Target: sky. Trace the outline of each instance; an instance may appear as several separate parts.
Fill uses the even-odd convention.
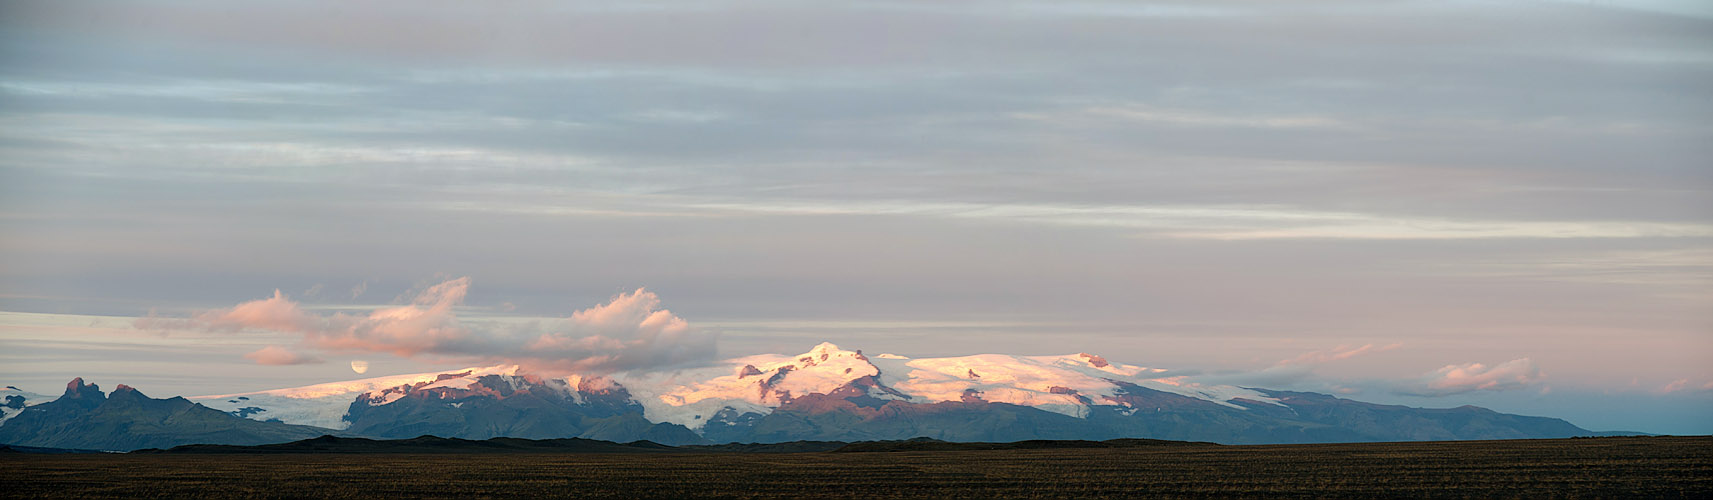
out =
[[[1565,418],[1588,429],[1713,434],[1713,29],[1713,7],[1694,1],[725,2],[0,1],[0,380],[50,395],[72,377],[132,385],[155,396],[240,392],[356,378],[349,361],[363,360],[371,377],[515,360],[557,372],[669,368],[752,353],[801,353],[818,343],[915,356],[1094,353],[1125,363],[1179,370],[1205,382],[1334,393],[1366,401],[1436,407],[1468,405]]]

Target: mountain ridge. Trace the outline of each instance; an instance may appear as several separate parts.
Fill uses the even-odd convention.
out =
[[[308,426],[245,419],[192,402],[182,397],[163,399],[150,398],[134,388],[119,383],[110,394],[102,392],[97,384],[86,384],[80,376],[68,383],[65,392],[56,400],[27,407],[15,416],[0,424],[0,443],[30,447],[99,450],[126,450],[203,442],[217,442],[233,444],[260,444],[305,438],[324,434],[327,430]]]
[[[122,384],[109,396],[76,378],[58,400],[21,409],[22,424],[0,423],[0,442],[44,447],[99,448],[55,428],[106,423],[80,432],[108,437],[112,444],[146,448],[125,429],[157,423],[91,420],[86,416],[115,398],[164,411],[196,412],[200,426],[242,430],[235,437],[205,436],[211,443],[309,432],[390,439],[427,435],[473,440],[501,437],[541,439],[577,438],[621,442],[645,440],[670,445],[812,441],[892,441],[925,438],[962,442],[1010,442],[1028,440],[1104,440],[1136,438],[1240,444],[1538,438],[1600,435],[1559,419],[1505,414],[1471,406],[1435,409],[1366,403],[1324,394],[1193,383],[1159,369],[1115,363],[1092,353],[1052,356],[979,355],[947,358],[911,358],[888,354],[873,357],[825,342],[800,355],[749,355],[708,366],[664,372],[624,372],[606,376],[539,377],[511,365],[381,377],[248,393],[153,400]],[[73,423],[55,424],[31,415],[50,411]],[[276,428],[213,420],[212,414]],[[25,435],[24,427],[56,437]]]

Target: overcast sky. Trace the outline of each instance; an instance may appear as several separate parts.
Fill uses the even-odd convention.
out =
[[[347,360],[370,360],[370,374],[416,372],[517,355],[540,321],[574,321],[568,335],[599,331],[602,311],[683,320],[616,364],[582,364],[588,352],[571,350],[563,366],[648,367],[762,352],[798,353],[825,339],[849,348],[924,356],[1093,352],[1128,363],[1191,371],[1206,381],[1333,392],[1359,399],[1427,406],[1474,405],[1568,418],[1584,428],[1713,433],[1713,33],[1713,7],[1698,1],[764,2],[85,2],[0,0],[0,312],[0,379],[50,395],[74,375],[136,386],[154,395],[236,392],[353,378]],[[372,332],[408,327],[367,316],[375,309],[457,316],[458,343],[381,345],[282,322],[269,329],[235,321],[261,309]]]

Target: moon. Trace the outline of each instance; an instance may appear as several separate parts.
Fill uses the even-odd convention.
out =
[[[361,360],[353,360],[350,364],[352,370],[358,374],[363,374],[368,370],[369,364],[367,361]]]

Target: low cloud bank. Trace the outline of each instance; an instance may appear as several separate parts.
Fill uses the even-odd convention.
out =
[[[1448,365],[1425,375],[1415,382],[1402,385],[1395,392],[1405,395],[1428,397],[1439,397],[1478,391],[1502,391],[1527,387],[1544,379],[1540,370],[1530,358],[1521,358],[1490,366],[1480,363],[1472,363]]]
[[[1399,343],[1380,345],[1370,343],[1359,346],[1340,345],[1333,348],[1308,352],[1296,357],[1282,360],[1264,369],[1253,371],[1199,376],[1194,379],[1202,383],[1229,384],[1278,388],[1292,385],[1314,377],[1314,369],[1321,365],[1337,361],[1341,361],[1366,354],[1382,352],[1402,347]]]
[[[604,304],[574,312],[569,318],[512,329],[478,329],[460,322],[453,309],[464,302],[471,280],[466,277],[439,283],[420,292],[405,305],[377,309],[365,315],[338,313],[323,315],[310,312],[276,290],[271,298],[242,303],[230,308],[204,312],[188,318],[142,318],[135,323],[136,328],[155,330],[194,330],[218,332],[265,330],[302,335],[302,347],[322,350],[390,353],[402,357],[434,355],[481,363],[512,363],[533,371],[553,373],[596,373],[667,366],[709,359],[715,354],[715,335],[697,329],[661,307],[659,297],[643,288],[616,296]],[[262,365],[278,365],[320,362],[277,345],[244,356]]]

